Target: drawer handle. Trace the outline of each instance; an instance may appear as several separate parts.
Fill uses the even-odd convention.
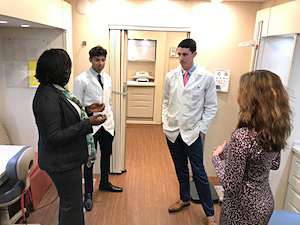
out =
[[[293,176],[299,183],[300,181],[300,179],[297,175],[293,174]]]
[[[287,203],[292,207],[295,212],[300,213],[298,209],[295,205],[290,202]]]
[[[300,195],[296,192],[294,191],[296,190],[292,189],[291,190],[300,200]]]

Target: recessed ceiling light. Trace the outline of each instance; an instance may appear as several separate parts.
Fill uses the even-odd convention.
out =
[[[30,27],[30,25],[24,24],[22,25],[20,26],[22,27]]]
[[[8,22],[6,21],[0,20],[0,24],[6,24]]]

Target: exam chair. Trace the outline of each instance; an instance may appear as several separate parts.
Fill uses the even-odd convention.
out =
[[[38,154],[39,153],[35,152],[35,157],[34,164],[29,174],[30,182],[30,188],[32,196],[32,201],[34,210],[38,209],[38,205],[41,200],[52,184],[52,181],[48,174],[38,166]],[[11,145],[6,130],[2,124],[0,122],[0,145]]]
[[[17,146],[21,148],[8,162],[6,165],[6,171],[4,177],[1,178],[0,182],[0,225],[11,225],[12,223],[10,217],[9,219],[9,214],[8,207],[18,201],[21,197],[23,192],[29,188],[30,184],[29,177],[29,173],[34,163],[34,152],[32,148],[27,146]]]

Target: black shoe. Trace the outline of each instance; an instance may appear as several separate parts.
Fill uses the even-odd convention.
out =
[[[84,206],[86,210],[87,211],[91,211],[93,204],[92,197],[92,193],[87,193],[85,196],[84,202]]]
[[[99,189],[100,190],[101,190],[113,192],[122,192],[123,190],[123,188],[116,186],[112,185],[110,182],[107,184],[101,184],[100,182]]]

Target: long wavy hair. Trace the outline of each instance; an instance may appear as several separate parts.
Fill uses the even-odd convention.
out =
[[[258,133],[256,137],[258,142],[266,152],[274,152],[279,151],[286,146],[286,140],[289,136],[292,128],[291,121],[291,110],[289,104],[289,99],[287,91],[283,85],[280,78],[272,72],[265,70],[257,70],[255,71],[249,72],[241,76],[240,81],[237,100],[240,107],[238,124],[236,128],[246,127],[250,130],[254,130]]]

